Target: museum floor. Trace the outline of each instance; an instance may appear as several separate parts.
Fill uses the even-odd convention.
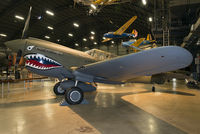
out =
[[[9,93],[5,92],[4,94],[4,98],[0,99],[0,134],[53,134],[57,133],[70,134],[86,134],[90,133],[93,134],[97,133],[110,134],[169,134],[193,133],[196,134],[200,132],[200,90],[187,89],[183,81],[171,82],[160,86],[156,85],[156,93],[151,92],[151,85],[143,84],[109,85],[99,84],[97,92],[85,94],[85,98],[89,101],[89,104],[76,105],[72,106],[60,106],[59,103],[62,99],[62,97],[56,97],[51,90],[55,82],[53,81],[38,82],[40,81],[31,83],[31,87],[28,91],[23,89],[23,83],[10,84],[10,89]],[[8,86],[4,85],[4,89]]]

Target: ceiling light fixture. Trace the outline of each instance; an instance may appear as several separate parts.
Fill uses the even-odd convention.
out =
[[[45,36],[46,39],[50,39],[50,37],[49,36]]]
[[[96,10],[96,6],[93,4],[89,5],[94,9]]]
[[[54,28],[50,26],[47,26],[48,29],[53,30]]]
[[[25,19],[21,16],[17,15],[15,15],[15,19],[16,18],[20,20],[24,20]]]
[[[91,36],[90,39],[93,40],[94,40],[94,36]]]
[[[53,16],[54,16],[54,13],[48,10],[46,10],[46,14]]]
[[[143,5],[146,5],[147,3],[147,1],[146,0],[142,0]]]
[[[68,33],[68,36],[73,37],[73,34],[72,33]]]
[[[75,23],[72,24],[76,27],[79,27],[79,24]]]
[[[94,42],[94,45],[97,45],[97,42]]]
[[[152,22],[153,21],[152,17],[149,17],[149,22]]]
[[[79,44],[75,43],[75,46],[79,46]]]
[[[7,37],[7,35],[2,33],[0,35],[2,37]]]
[[[114,41],[111,41],[112,44],[114,44]]]
[[[94,31],[90,31],[92,32],[90,33],[94,35],[96,33]]]
[[[87,39],[85,38],[83,38],[83,41],[87,41]]]

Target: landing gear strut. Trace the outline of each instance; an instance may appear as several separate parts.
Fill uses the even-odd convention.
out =
[[[60,85],[60,82],[59,82],[57,83],[56,83],[53,89],[54,93],[57,95],[64,95],[65,94],[65,90],[62,89]]]
[[[65,94],[65,98],[66,102],[72,105],[79,104],[81,103],[84,97],[83,92],[80,88],[76,87],[72,87],[72,88],[66,90]]]

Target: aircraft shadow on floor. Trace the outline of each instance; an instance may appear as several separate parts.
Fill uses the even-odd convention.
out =
[[[62,99],[62,97],[58,97],[56,98],[49,99],[37,100],[27,100],[29,101],[25,100],[27,101],[13,102],[0,104],[0,108],[8,108],[23,107],[37,106],[42,105],[47,103],[50,104],[59,103]]]
[[[152,91],[142,91],[135,93],[131,92],[127,93],[110,93],[96,92],[98,93],[92,95],[90,94],[86,94],[85,97],[89,102],[89,104],[87,105],[72,105],[68,107],[72,110],[96,129],[101,133],[116,133],[114,134],[122,133],[126,132],[126,134],[139,133],[144,133],[148,132],[150,134],[162,132],[164,134],[168,134],[170,128],[170,132],[175,133],[180,133],[180,134],[184,133],[184,132],[170,124],[164,121],[159,119],[151,114],[148,113],[136,106],[121,99],[122,96],[134,94],[150,93]],[[151,125],[156,128],[153,132],[151,127]],[[150,119],[153,123],[148,124]]]
[[[178,95],[191,96],[195,96],[195,94],[188,93],[179,91],[167,90],[156,90],[155,92],[165,93]]]

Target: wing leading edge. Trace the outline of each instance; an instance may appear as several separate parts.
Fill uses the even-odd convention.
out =
[[[101,62],[90,64],[76,70],[78,72],[92,76],[95,78],[102,78],[102,80],[125,82],[130,79],[141,76],[147,76],[159,73],[171,71],[186,67],[191,64],[193,58],[190,52],[183,48],[174,46],[166,46],[168,47],[163,47],[155,48],[124,56]]]

